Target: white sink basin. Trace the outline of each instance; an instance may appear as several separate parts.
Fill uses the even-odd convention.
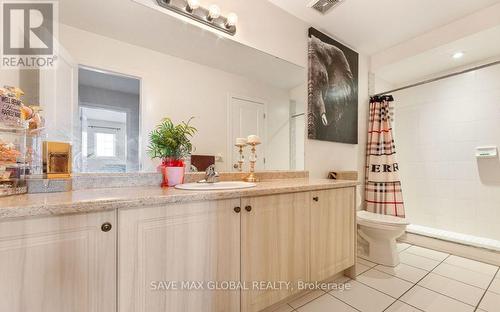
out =
[[[176,185],[175,188],[179,189],[188,190],[195,190],[199,191],[210,190],[223,190],[240,189],[251,188],[257,185],[254,183],[235,181],[223,181],[225,182],[205,183],[189,183]]]

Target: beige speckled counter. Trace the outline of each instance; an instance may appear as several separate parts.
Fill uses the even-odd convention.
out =
[[[115,209],[122,209],[147,206],[152,206],[180,202],[225,199],[254,196],[338,188],[356,186],[357,181],[346,181],[322,179],[284,179],[259,182],[256,187],[247,189],[207,191],[190,191],[171,188],[165,189],[158,187],[134,187],[99,189],[90,189],[59,193],[31,194],[0,198],[0,220],[5,219],[27,217],[56,215],[63,214],[92,212]]]

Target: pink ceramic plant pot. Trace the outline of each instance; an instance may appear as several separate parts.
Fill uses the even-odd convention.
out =
[[[164,159],[161,165],[161,171],[163,175],[163,180],[161,186],[164,187],[171,187],[183,183],[184,179],[184,161],[176,159]]]

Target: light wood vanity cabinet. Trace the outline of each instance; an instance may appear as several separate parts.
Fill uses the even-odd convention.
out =
[[[232,312],[240,311],[240,291],[181,290],[183,281],[240,281],[240,213],[235,212],[235,207],[240,207],[240,199],[215,201],[193,202],[119,211],[119,312],[187,311]],[[175,284],[167,284],[168,280]],[[205,282],[204,289],[208,288]],[[171,288],[176,286],[178,290]]]
[[[1,221],[0,229],[0,311],[17,312],[103,312],[116,311],[116,240],[115,211],[88,214],[20,219],[9,221]],[[108,221],[112,228],[104,226]],[[102,227],[109,231],[103,232]]]
[[[355,263],[356,234],[355,209],[355,188],[342,188],[336,189],[312,192],[311,195],[311,249],[310,255],[311,263],[311,280],[316,281],[322,281],[354,265]]]
[[[354,264],[354,187],[313,192],[302,192],[217,201],[193,202],[119,211],[119,312],[130,312],[179,311],[184,312],[214,311],[221,312],[256,312],[277,303],[299,291],[296,286],[297,281],[318,281],[331,277]],[[177,282],[177,288],[182,281],[204,281],[204,287],[208,281],[241,281],[250,289],[239,291],[181,291],[158,289],[158,282]],[[263,290],[253,289],[253,281],[289,281],[293,283],[294,290]],[[174,286],[165,284],[161,288]]]
[[[272,282],[289,281],[293,283],[294,290],[290,291],[285,288],[281,290],[250,290],[242,292],[242,312],[248,312],[259,311],[297,292],[296,281],[307,281],[309,276],[309,212],[310,192],[295,193],[241,199],[243,209],[241,219],[241,240],[242,244],[241,253],[241,264],[242,280],[246,282],[247,286],[252,287],[252,281],[268,281]]]
[[[355,264],[355,187],[320,191],[290,193],[237,199],[169,204],[156,207],[135,208],[95,213],[2,221],[0,227],[0,311],[19,312],[156,312],[172,311],[179,312],[256,312],[275,304],[298,292],[295,282],[326,280]],[[275,282],[288,281],[294,283],[294,290],[253,290],[253,281]],[[216,286],[225,288],[228,284],[212,284],[225,281],[246,282],[247,290],[209,290]],[[197,281],[202,281],[204,290],[194,290]],[[191,282],[189,291],[182,282]]]

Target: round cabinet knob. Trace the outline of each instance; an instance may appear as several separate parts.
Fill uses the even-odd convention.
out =
[[[315,196],[314,198],[313,196],[313,200],[317,202],[319,201],[319,197]]]
[[[241,207],[234,207],[234,211],[237,213],[240,213],[241,209]]]
[[[112,228],[112,227],[111,223],[107,222],[106,222],[102,224],[101,229],[104,232],[109,232]]]
[[[249,212],[252,210],[252,206],[249,205],[245,207],[245,210]]]

